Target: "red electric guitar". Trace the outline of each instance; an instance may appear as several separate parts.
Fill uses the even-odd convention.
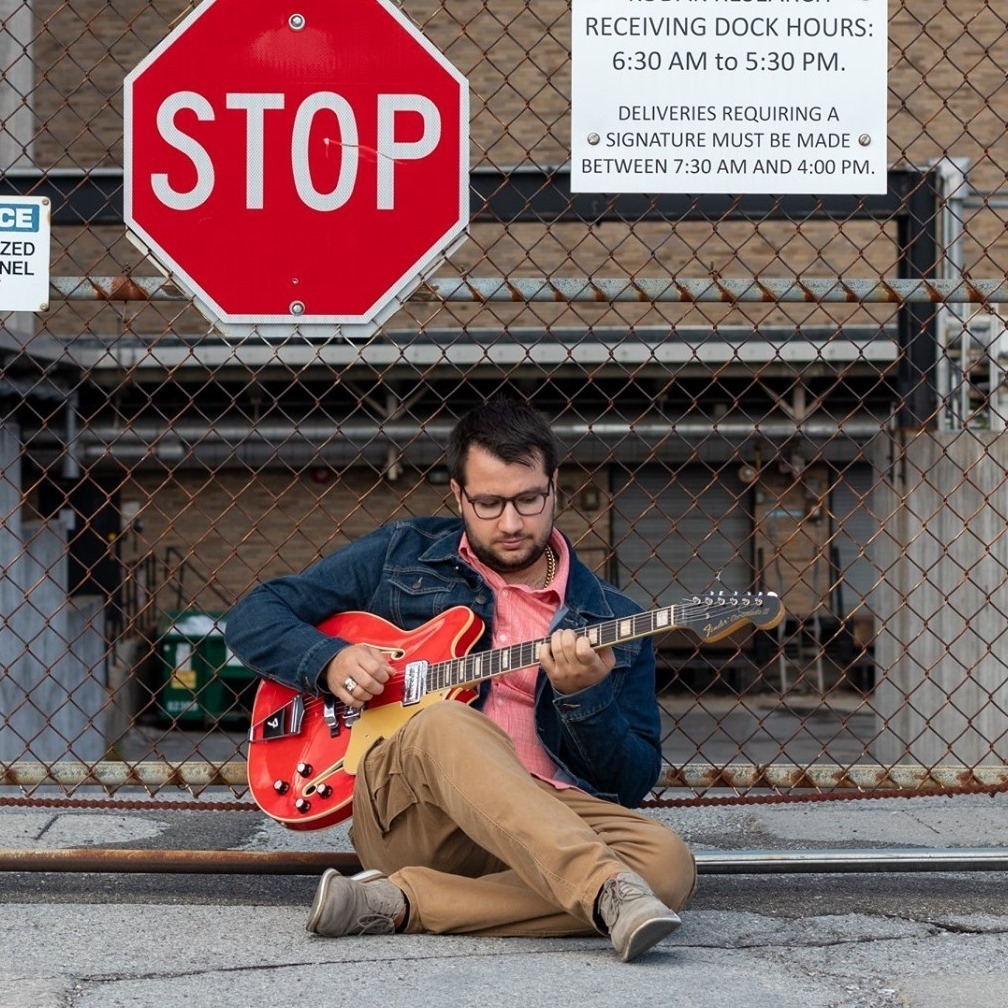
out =
[[[405,631],[378,617],[362,612],[344,612],[319,625],[322,632],[383,650],[396,671],[381,695],[360,709],[348,708],[332,696],[307,696],[268,680],[261,681],[253,703],[247,767],[251,792],[261,810],[288,828],[309,830],[330,826],[350,817],[354,777],[359,760],[375,740],[390,736],[415,713],[446,698],[470,703],[477,696],[472,686],[485,679],[535,665],[542,639],[493,650],[467,654],[483,632],[483,622],[467,607],[456,606],[412,631]],[[773,593],[756,594],[722,592],[686,599],[680,604],[590,626],[579,631],[598,649],[676,629],[690,629],[704,642],[719,640],[746,623],[766,629],[776,626],[785,615],[780,599]]]

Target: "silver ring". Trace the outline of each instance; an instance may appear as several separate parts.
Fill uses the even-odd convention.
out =
[[[347,692],[352,694],[359,685],[354,678],[348,677],[343,684],[344,688]]]

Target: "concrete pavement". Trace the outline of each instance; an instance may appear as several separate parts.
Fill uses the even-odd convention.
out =
[[[732,1008],[1005,1008],[1008,1002],[1008,872],[729,875],[706,874],[681,928],[635,964],[620,964],[605,938],[533,940],[422,936],[365,937],[326,941],[304,933],[304,918],[316,881],[310,876],[195,875],[7,872],[0,875],[0,1008],[112,1008],[275,1005],[376,1007],[403,1001],[412,1006],[613,1006],[631,1004]],[[678,829],[698,852],[753,850],[1008,848],[1008,795],[663,809],[650,812]],[[0,808],[0,847],[30,850],[98,848],[350,851],[344,828],[293,834],[252,811]],[[204,801],[227,800],[231,795],[203,794]]]

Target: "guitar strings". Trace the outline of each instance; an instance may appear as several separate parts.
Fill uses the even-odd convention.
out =
[[[746,612],[758,610],[762,605],[762,594],[741,596],[735,595],[713,597],[723,599],[724,613],[717,613],[718,605],[700,601],[691,601],[610,621],[588,628],[602,631],[617,631],[628,619],[635,629],[630,639],[652,634],[703,623],[729,612]],[[497,654],[507,654],[515,659],[504,668],[494,667],[493,659],[488,660],[485,651],[457,657],[429,665],[428,676],[437,684],[434,688],[447,688],[490,676],[533,666],[538,649],[547,639],[521,643],[501,650]],[[655,619],[661,613],[670,614],[671,625],[656,628]],[[491,667],[490,672],[483,672],[479,667],[488,663]],[[746,604],[745,599],[753,599],[752,606]],[[603,639],[601,646],[611,643]]]
[[[431,664],[428,668],[427,692],[462,685],[472,680],[530,667],[536,664],[537,649],[549,639],[530,640],[501,650],[514,656],[519,663],[476,675],[477,668],[487,662],[485,652],[464,655]],[[594,630],[616,630],[629,619],[634,628],[634,636],[649,636],[657,630],[654,624],[658,614],[668,613],[671,620],[670,625],[657,628],[659,633],[706,622],[716,615],[717,604],[690,601],[610,621],[588,628]],[[740,604],[738,595],[723,596],[726,612],[749,610],[750,606]],[[304,699],[305,713],[327,702],[321,697],[309,696]],[[740,596],[754,600],[751,609],[756,610],[762,606],[762,594]],[[346,703],[334,697],[333,710],[340,714],[349,708]],[[251,728],[261,727],[276,712],[272,712]],[[526,650],[530,651],[527,662],[524,658]],[[435,686],[429,685],[433,678]]]

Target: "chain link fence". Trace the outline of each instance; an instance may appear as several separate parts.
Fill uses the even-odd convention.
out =
[[[1008,12],[1000,4],[922,0],[889,4],[888,193],[866,197],[572,195],[569,188],[570,14],[567,3],[406,0],[402,8],[471,83],[472,221],[467,242],[368,340],[224,339],[127,239],[123,225],[123,78],[190,9],[180,2],[0,0],[0,155],[3,195],[47,195],[53,216],[52,299],[46,312],[9,314],[0,333],[0,708],[3,779],[29,798],[54,782],[70,798],[85,785],[202,788],[223,783],[242,799],[249,713],[256,677],[227,651],[222,632],[230,606],[260,580],[299,568],[395,515],[432,513],[450,507],[442,449],[450,425],[470,406],[506,383],[554,419],[564,450],[558,524],[589,563],[649,609],[717,589],[779,592],[788,615],[773,631],[747,626],[710,645],[677,631],[656,639],[666,770],[654,800],[899,793],[1001,788],[1008,749],[1006,467],[1008,337],[999,304],[1007,259],[1004,50]]]

